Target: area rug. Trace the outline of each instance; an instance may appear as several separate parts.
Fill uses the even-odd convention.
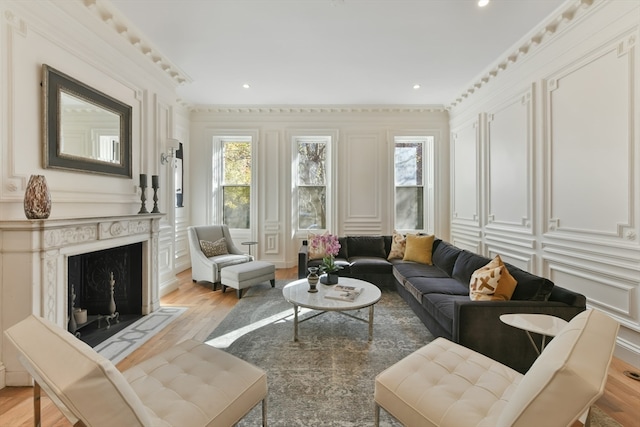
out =
[[[329,312],[299,324],[299,342],[293,342],[293,307],[282,298],[282,291],[285,281],[277,281],[275,289],[267,284],[252,287],[208,338],[208,344],[225,350],[267,371],[269,388],[268,409],[269,426],[373,426],[373,395],[375,375],[432,340],[432,335],[395,291],[383,290],[381,300],[375,305],[373,340],[368,342],[368,325],[340,314]],[[239,427],[260,425],[261,415],[259,406],[240,422]],[[381,426],[401,426],[383,412],[381,418]],[[352,314],[367,320],[368,308]],[[301,319],[317,312],[305,311]]]
[[[327,313],[299,324],[299,342],[293,342],[293,308],[282,298],[282,288],[288,281],[277,281],[274,289],[268,284],[257,285],[249,289],[229,314],[207,339],[207,344],[223,349],[265,370],[268,376],[269,395],[268,400],[268,422],[270,426],[306,426],[357,427],[374,425],[373,396],[375,376],[380,372],[432,340],[433,336],[394,290],[382,290],[382,298],[375,306],[373,342],[368,342],[368,325],[335,313]],[[592,412],[592,427],[620,427],[620,425],[595,406]],[[241,427],[260,425],[261,412],[259,404],[237,425]],[[400,427],[399,423],[382,410],[380,426]],[[363,309],[359,316],[366,319],[369,309]],[[300,319],[308,317],[316,312],[305,311]]]
[[[188,309],[185,307],[161,307],[161,308],[145,316],[121,331],[94,347],[96,351],[116,364],[118,363],[146,342],[176,319]]]

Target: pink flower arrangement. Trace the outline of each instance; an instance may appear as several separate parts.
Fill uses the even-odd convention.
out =
[[[329,273],[335,272],[342,268],[342,267],[334,263],[334,257],[337,256],[341,247],[337,236],[329,233],[327,233],[320,235],[314,235],[310,242],[310,248],[318,252],[324,253],[322,266],[321,267],[322,271]]]

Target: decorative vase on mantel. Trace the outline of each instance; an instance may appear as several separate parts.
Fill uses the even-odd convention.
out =
[[[51,212],[51,199],[45,176],[41,175],[31,175],[26,188],[24,199],[24,208],[25,214],[28,219],[44,219],[48,218]]]

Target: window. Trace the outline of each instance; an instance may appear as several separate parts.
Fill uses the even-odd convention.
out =
[[[433,198],[431,196],[433,169],[432,165],[434,137],[395,137],[394,155],[395,197],[395,228],[399,230],[423,230],[432,231],[432,203],[426,203]]]
[[[221,206],[222,216],[222,222],[232,229],[249,229],[251,225],[251,186],[252,164],[252,146],[250,137],[227,137],[219,139],[219,150],[221,162],[221,169],[219,201],[218,206]]]
[[[328,192],[327,185],[329,181],[328,172],[328,154],[331,138],[326,136],[317,137],[294,137],[296,153],[295,165],[296,169],[297,211],[298,229],[327,229],[327,198]]]

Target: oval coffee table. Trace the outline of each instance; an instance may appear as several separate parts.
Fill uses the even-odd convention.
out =
[[[294,341],[298,341],[298,323],[305,321],[329,311],[339,312],[347,316],[360,321],[367,322],[366,320],[345,312],[369,307],[369,341],[371,341],[373,336],[373,328],[374,306],[381,298],[381,292],[378,287],[368,282],[359,279],[340,277],[338,285],[352,286],[364,289],[353,302],[325,298],[326,293],[334,288],[334,286],[329,286],[318,283],[317,288],[319,292],[313,293],[308,292],[309,286],[306,278],[294,281],[286,285],[283,289],[283,295],[286,301],[293,304],[294,314]],[[298,321],[298,312],[300,307],[316,310],[320,310],[320,312]]]

